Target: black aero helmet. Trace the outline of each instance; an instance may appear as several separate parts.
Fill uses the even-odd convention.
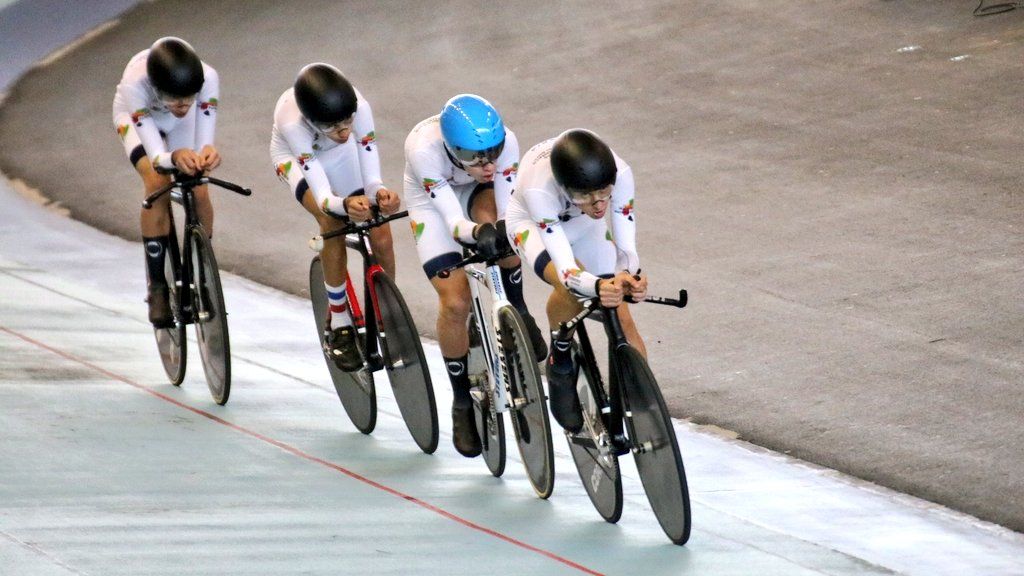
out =
[[[550,154],[552,172],[558,184],[569,191],[585,192],[602,189],[615,183],[617,171],[614,155],[609,147],[595,133],[582,129],[573,129],[565,132],[556,138]]]
[[[175,37],[165,37],[158,40],[152,45],[147,60],[147,75],[152,85],[162,94],[178,97],[188,97],[197,94],[203,86],[205,80],[201,61],[191,46],[185,41]]]
[[[331,125],[353,116],[357,108],[357,96],[350,82],[333,66],[323,63],[313,63],[302,68],[294,84],[295,99],[302,114],[312,123],[322,125]]]

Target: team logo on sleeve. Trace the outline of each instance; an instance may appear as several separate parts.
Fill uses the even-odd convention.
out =
[[[606,230],[606,234],[605,236],[607,241],[614,241],[613,238],[612,234],[610,230]]]
[[[288,176],[292,166],[292,161],[288,161],[283,163],[277,164],[276,169],[276,173],[279,178],[284,181],[287,181]]]
[[[514,243],[516,247],[524,246],[527,239],[529,235],[529,230],[525,230],[515,235],[514,239]]]
[[[502,172],[502,176],[505,177],[507,182],[512,182],[513,178],[518,172],[519,163],[517,162],[510,167],[506,169]]]
[[[567,283],[570,278],[578,278],[582,271],[578,268],[571,268],[563,271],[562,276],[563,283]]]
[[[122,140],[122,142],[126,138],[130,125],[128,124],[124,124],[122,125],[118,125],[116,128],[117,133]]]
[[[312,161],[314,157],[309,153],[303,153],[298,156],[297,160],[300,166],[302,166],[304,170],[309,170],[308,163]]]
[[[422,183],[424,190],[429,194],[431,198],[436,198],[436,194],[434,189],[443,185],[445,181],[428,178],[423,178]]]
[[[538,227],[548,233],[553,233],[552,225],[559,221],[555,219],[549,219],[545,218],[538,222],[537,223]]]
[[[203,114],[207,116],[211,116],[211,112],[216,112],[218,105],[218,98],[210,98],[209,100],[204,102],[200,103],[199,107]]]
[[[372,151],[372,147],[376,140],[375,135],[375,131],[371,131],[359,140],[359,144],[364,147],[366,151]]]
[[[141,108],[132,113],[131,116],[132,122],[138,127],[142,127],[142,120],[149,116],[150,116],[151,112],[149,108]]]
[[[631,198],[628,203],[620,208],[616,209],[616,211],[626,217],[630,221],[634,221],[633,213],[634,211],[634,199]]]
[[[414,241],[418,242],[423,232],[425,227],[425,223],[421,222],[417,222],[413,220],[410,220],[410,226],[412,231],[414,235]]]

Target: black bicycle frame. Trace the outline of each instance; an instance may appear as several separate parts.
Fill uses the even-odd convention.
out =
[[[180,194],[171,193],[171,200],[184,208],[185,222],[183,226],[183,246],[170,250],[175,260],[172,275],[178,289],[177,310],[178,317],[183,324],[193,324],[195,320],[191,289],[185,291],[184,287],[203,286],[205,279],[201,265],[196,273],[199,281],[193,285],[192,249],[191,234],[193,229],[202,227],[196,213],[194,187],[211,183],[245,196],[251,195],[251,190],[243,188],[232,183],[208,176],[186,176],[172,171],[174,181],[148,196],[143,203],[144,209],[150,209],[157,199],[177,188]],[[169,247],[177,246],[177,240],[173,212],[168,208],[170,223],[169,241]]]
[[[600,307],[598,298],[589,298],[583,302],[584,309],[572,319],[560,325],[557,338],[564,341],[577,335],[584,361],[577,369],[588,371],[588,379],[595,384],[596,399],[603,424],[609,436],[613,452],[618,456],[638,447],[631,444],[635,436],[628,401],[622,391],[623,376],[618,356],[621,350],[628,345],[616,308]],[[602,322],[609,342],[609,358],[610,386],[606,387],[597,366],[595,353],[582,321],[596,312],[598,316],[590,319]],[[687,292],[681,289],[678,299],[649,296],[642,301],[682,308],[687,305]],[[569,441],[586,441],[573,435]],[[627,425],[624,431],[623,422]]]

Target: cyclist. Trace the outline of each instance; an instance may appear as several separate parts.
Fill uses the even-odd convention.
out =
[[[618,307],[626,294],[642,300],[647,291],[647,278],[641,274],[635,239],[634,180],[631,168],[595,134],[587,130],[573,129],[538,144],[529,150],[523,158],[517,186],[507,210],[509,238],[519,253],[541,278],[554,288],[547,305],[549,323],[553,328],[581,311],[581,305],[573,293],[599,297],[603,306]],[[560,425],[570,432],[578,432],[583,424],[569,342],[556,340],[556,332],[552,332],[551,354],[546,365],[551,411]],[[619,315],[627,340],[645,355],[645,348],[627,306],[620,306]],[[611,231],[607,226],[605,216],[611,213]]]
[[[175,168],[188,175],[214,170],[221,164],[221,158],[213,144],[218,104],[219,82],[217,71],[199,59],[191,45],[176,37],[165,37],[156,41],[151,47],[136,54],[129,62],[116,89],[113,104],[113,120],[126,154],[143,182],[146,196],[170,183],[170,176],[157,172]],[[141,210],[141,227],[147,264],[149,320],[158,329],[174,325],[164,270],[170,223],[169,195],[164,195],[151,208]],[[208,235],[213,233],[213,210],[206,185],[194,188],[198,216]]]
[[[507,243],[501,221],[518,171],[519,147],[514,133],[505,127],[496,109],[486,100],[476,95],[462,94],[450,99],[439,114],[421,121],[411,132],[405,142],[404,192],[418,254],[425,273],[439,296],[437,327],[439,342],[453,390],[453,441],[458,452],[468,457],[480,455],[481,445],[474,421],[467,362],[469,343],[466,325],[470,310],[471,294],[465,274],[454,274],[444,279],[437,276],[437,272],[460,261],[464,245],[474,246],[484,254],[498,254]],[[546,356],[546,342],[523,301],[521,268],[518,257],[512,256],[499,261],[502,279],[509,300],[522,316],[530,333],[535,354],[539,360]]]
[[[336,67],[323,63],[312,63],[301,69],[293,85],[281,95],[275,108],[270,153],[277,174],[289,187],[297,200],[318,222],[322,234],[344,227],[349,218],[359,221],[370,219],[374,205],[384,214],[392,214],[399,206],[399,197],[383,185],[371,106]],[[340,370],[352,372],[362,368],[363,361],[356,344],[356,332],[348,312],[347,291],[347,253],[344,236],[325,240],[321,255],[329,304],[327,329],[325,339],[331,357]],[[371,246],[386,272],[395,278],[395,263],[390,225],[383,225],[370,231]]]

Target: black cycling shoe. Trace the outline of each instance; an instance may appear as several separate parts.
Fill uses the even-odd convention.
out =
[[[583,428],[583,422],[582,410],[579,400],[575,379],[575,370],[570,369],[569,373],[564,373],[556,367],[549,361],[546,367],[546,375],[548,381],[551,413],[559,424],[567,431],[571,433],[577,433]]]
[[[535,320],[531,314],[523,314],[522,318],[528,333],[535,356],[536,362],[544,362],[548,354],[548,349],[545,337],[537,325]]]
[[[148,288],[148,294],[146,301],[149,306],[148,317],[154,328],[161,329],[170,328],[175,325],[172,311],[170,307],[169,292],[168,286],[164,284],[151,284]]]
[[[339,369],[345,372],[355,372],[363,367],[363,359],[356,343],[357,333],[355,326],[345,326],[325,331],[325,351]]]
[[[457,451],[462,455],[470,458],[478,456],[482,453],[481,440],[477,430],[472,400],[460,401],[454,399],[452,407],[453,433],[453,443]]]

